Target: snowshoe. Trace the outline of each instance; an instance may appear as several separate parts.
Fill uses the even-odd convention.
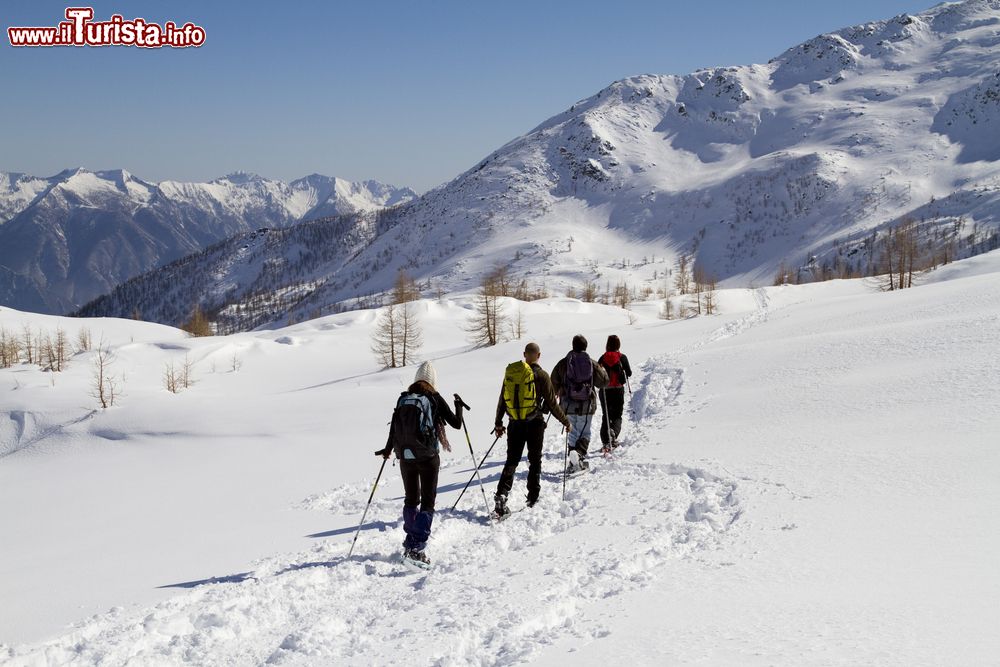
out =
[[[571,449],[568,454],[568,460],[566,468],[566,475],[572,475],[580,470],[580,463],[579,454],[575,449]]]
[[[403,551],[402,560],[404,564],[412,568],[423,570],[431,570],[431,563],[425,552],[408,549]]]
[[[491,514],[491,518],[496,521],[501,521],[508,517],[511,513],[511,511],[507,505],[505,496],[495,496],[495,506],[493,511]]]

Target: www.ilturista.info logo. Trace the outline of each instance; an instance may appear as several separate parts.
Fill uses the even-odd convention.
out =
[[[198,47],[205,43],[206,33],[204,28],[189,22],[180,27],[170,20],[163,25],[149,22],[142,18],[125,20],[122,15],[114,14],[109,21],[93,22],[94,10],[89,7],[70,7],[65,10],[66,21],[62,21],[55,27],[9,27],[8,32],[10,44],[15,47],[88,46],[135,46],[145,48],[171,47],[175,48]]]

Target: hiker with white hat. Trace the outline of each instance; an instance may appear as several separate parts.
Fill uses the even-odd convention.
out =
[[[386,447],[375,454],[387,458],[394,452],[398,460],[405,493],[403,512],[405,538],[403,558],[407,564],[423,568],[430,568],[430,561],[425,552],[432,525],[440,463],[439,450],[452,451],[444,432],[446,423],[456,429],[462,428],[462,403],[456,394],[454,412],[435,387],[437,381],[435,369],[429,361],[425,361],[418,368],[413,384],[399,396],[393,415]]]

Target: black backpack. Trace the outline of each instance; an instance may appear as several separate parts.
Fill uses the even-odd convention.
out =
[[[435,428],[431,399],[425,395],[402,391],[394,410],[391,423],[392,448],[398,459],[419,460],[431,458],[438,453],[438,445]]]

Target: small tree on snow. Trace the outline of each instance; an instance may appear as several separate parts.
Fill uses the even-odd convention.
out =
[[[111,368],[116,359],[114,353],[102,341],[97,348],[93,364],[92,381],[92,396],[97,399],[102,409],[113,406],[117,397],[119,396],[122,380],[111,372]]]
[[[507,318],[504,311],[504,306],[500,300],[502,285],[501,277],[495,272],[485,276],[476,298],[474,314],[466,330],[470,335],[470,342],[477,346],[492,346],[501,342],[501,332],[505,330],[507,325]]]

